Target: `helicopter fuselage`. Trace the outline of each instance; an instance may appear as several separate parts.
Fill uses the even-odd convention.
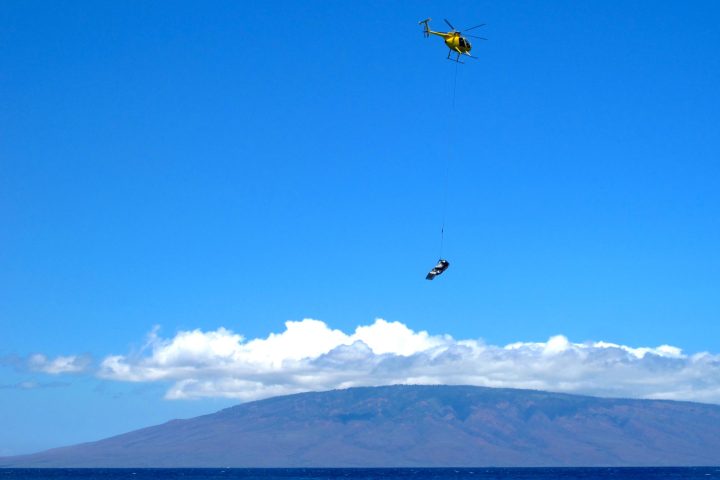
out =
[[[471,43],[463,36],[457,32],[436,32],[429,29],[427,33],[439,36],[443,38],[446,45],[449,49],[460,54],[469,54],[472,48]]]

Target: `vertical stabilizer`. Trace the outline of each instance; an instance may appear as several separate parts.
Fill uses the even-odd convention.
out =
[[[429,26],[429,22],[432,18],[428,18],[424,20],[419,22],[419,24],[423,25],[423,33],[426,39],[427,38],[428,38],[430,33]]]

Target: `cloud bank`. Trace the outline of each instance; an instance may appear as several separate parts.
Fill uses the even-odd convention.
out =
[[[26,365],[29,370],[54,375],[70,373],[81,373],[88,369],[92,361],[90,357],[86,356],[71,355],[67,356],[58,356],[53,359],[48,358],[42,354],[33,354],[27,360]]]
[[[287,321],[285,331],[250,340],[227,329],[182,331],[171,338],[161,338],[156,328],[149,334],[145,347],[137,354],[108,356],[101,362],[99,376],[106,379],[135,382],[170,382],[167,399],[226,397],[246,401],[284,394],[358,386],[373,386],[393,384],[459,384],[498,387],[526,388],[604,396],[685,400],[720,403],[720,355],[705,353],[686,355],[679,348],[667,345],[655,347],[632,347],[605,342],[572,343],[562,335],[552,337],[545,342],[520,342],[502,346],[488,345],[478,340],[457,340],[448,335],[431,335],[424,331],[416,332],[401,323],[377,319],[372,325],[358,326],[351,335],[329,327],[322,320]]]
[[[91,368],[93,361],[89,355],[76,355],[58,356],[52,359],[41,353],[36,353],[25,357],[10,355],[0,357],[0,367],[6,366],[25,373],[32,372],[54,375],[69,374],[77,374],[86,372]]]

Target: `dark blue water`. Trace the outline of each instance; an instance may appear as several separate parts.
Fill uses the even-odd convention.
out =
[[[199,480],[216,479],[229,480],[233,479],[248,480],[319,480],[332,479],[355,480],[403,480],[407,479],[430,480],[483,480],[504,479],[521,480],[525,479],[552,480],[558,479],[567,480],[619,479],[638,480],[681,479],[720,479],[720,467],[694,467],[692,468],[487,468],[393,469],[0,469],[0,480],[93,480],[98,479],[109,480],[118,479],[141,480]]]

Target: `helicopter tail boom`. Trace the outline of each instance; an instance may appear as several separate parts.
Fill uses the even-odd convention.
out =
[[[440,32],[434,31],[429,28],[429,22],[433,19],[429,18],[425,19],[425,20],[418,22],[421,25],[423,25],[423,33],[426,39],[431,35],[439,36],[445,39],[453,37],[454,32]]]

